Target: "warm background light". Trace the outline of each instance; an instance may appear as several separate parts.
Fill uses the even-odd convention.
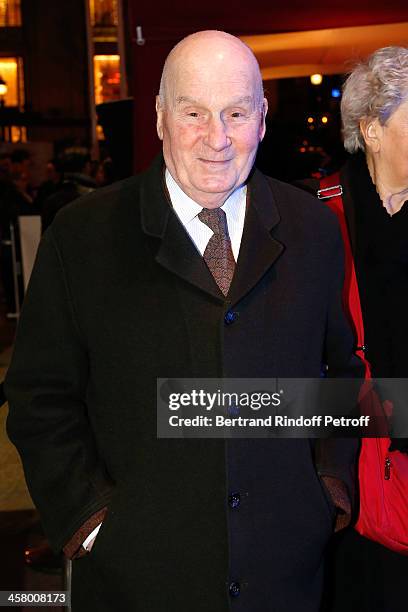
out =
[[[24,84],[22,59],[17,57],[8,58],[4,57],[0,59],[0,75],[5,82],[7,91],[4,94],[0,93],[6,106],[14,106],[22,109],[25,103],[24,94]],[[26,128],[21,126],[11,126],[10,136],[12,142],[23,142],[27,140]]]
[[[0,26],[8,27],[12,27],[21,26],[21,17],[20,0],[0,0]]]
[[[18,97],[18,77],[17,79],[18,65],[17,58],[0,58],[0,75],[6,83],[6,92],[0,92],[0,95],[4,96],[5,103],[9,106],[18,106],[19,102]]]
[[[94,55],[94,73],[95,95],[95,103],[98,104],[109,101],[120,99],[120,55]]]
[[[2,97],[6,95],[8,90],[7,84],[3,81],[2,77],[0,75],[0,96]]]
[[[250,46],[255,53],[260,64],[263,80],[308,76],[317,73],[326,75],[333,74],[340,74],[350,71],[350,58],[355,60],[365,57],[380,47],[392,45],[406,46],[408,22],[400,22],[374,25],[347,27],[246,36],[241,39]]]
[[[117,0],[90,0],[89,4],[90,8],[91,21],[91,25],[99,27],[116,26],[118,25],[117,5]]]
[[[310,80],[313,85],[320,85],[322,82],[323,78],[322,74],[316,73],[317,74],[313,74],[310,76]]]

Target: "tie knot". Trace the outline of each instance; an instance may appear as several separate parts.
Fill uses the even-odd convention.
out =
[[[198,215],[199,219],[211,229],[215,234],[219,234],[224,236],[228,235],[226,218],[226,214],[221,208],[209,209],[204,208]]]

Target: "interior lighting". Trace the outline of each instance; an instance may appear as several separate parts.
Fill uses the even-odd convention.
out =
[[[332,88],[331,92],[331,96],[334,98],[339,98],[341,97],[341,93],[340,89],[336,88]]]
[[[314,118],[311,116],[310,115],[307,119],[307,122],[310,124],[314,123]]]
[[[7,93],[8,89],[6,81],[0,76],[0,97],[4,97]]]
[[[320,85],[322,82],[323,78],[322,74],[318,73],[314,74],[313,73],[310,77],[310,80],[313,85]]]
[[[324,115],[324,116],[321,117],[321,121],[323,124],[327,124],[328,122],[328,117]]]

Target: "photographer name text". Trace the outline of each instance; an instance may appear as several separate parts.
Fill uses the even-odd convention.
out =
[[[222,415],[217,415],[214,417],[200,415],[193,417],[181,417],[177,415],[170,415],[168,424],[172,427],[214,428],[229,427],[274,427],[289,428],[332,427],[368,427],[370,419],[370,417],[366,415],[358,417],[337,417],[326,415],[316,415],[309,417],[300,416],[295,418],[291,418],[283,415],[270,415],[264,418],[258,417],[226,417]]]

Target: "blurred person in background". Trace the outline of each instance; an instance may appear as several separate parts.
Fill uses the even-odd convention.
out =
[[[115,171],[113,161],[109,158],[107,158],[100,162],[99,161],[95,174],[95,180],[98,187],[101,187],[112,184],[115,180]]]
[[[19,234],[16,228],[17,220],[19,216],[39,214],[32,197],[33,193],[31,182],[31,158],[28,151],[20,149],[12,152],[2,154],[0,162],[0,272],[6,303],[6,311],[10,314],[16,312],[15,293],[18,289],[14,285],[12,248],[10,242],[13,225],[17,257],[17,264],[19,260]]]
[[[80,151],[76,149],[72,151],[67,149],[60,160],[60,165],[59,170],[62,175],[62,179],[58,185],[57,191],[43,201],[41,212],[42,232],[44,232],[52,222],[58,211],[65,206],[79,197],[90,193],[96,188],[97,184],[91,175],[92,168],[90,155],[86,150]]]
[[[0,155],[0,190],[4,181],[8,179],[11,173],[12,164],[11,159],[11,154],[7,152],[2,152]]]
[[[33,199],[31,186],[28,175],[25,172],[17,171],[12,172],[11,176],[12,182],[17,193],[18,206],[17,211],[17,215],[36,215],[38,212]]]
[[[15,307],[14,300],[14,290],[12,268],[11,269],[12,262],[10,248],[2,242],[9,240],[10,235],[10,216],[8,204],[9,198],[9,194],[12,189],[11,172],[12,166],[10,153],[5,152],[0,154],[0,270],[6,308],[8,312],[14,312]]]
[[[11,173],[23,189],[24,193],[28,195],[32,201],[34,194],[34,188],[32,182],[32,160],[30,152],[25,149],[15,149],[11,154]]]
[[[63,177],[61,161],[57,158],[53,158],[48,161],[46,165],[46,180],[40,184],[36,193],[35,202],[37,208],[41,211],[44,201],[58,190]]]

